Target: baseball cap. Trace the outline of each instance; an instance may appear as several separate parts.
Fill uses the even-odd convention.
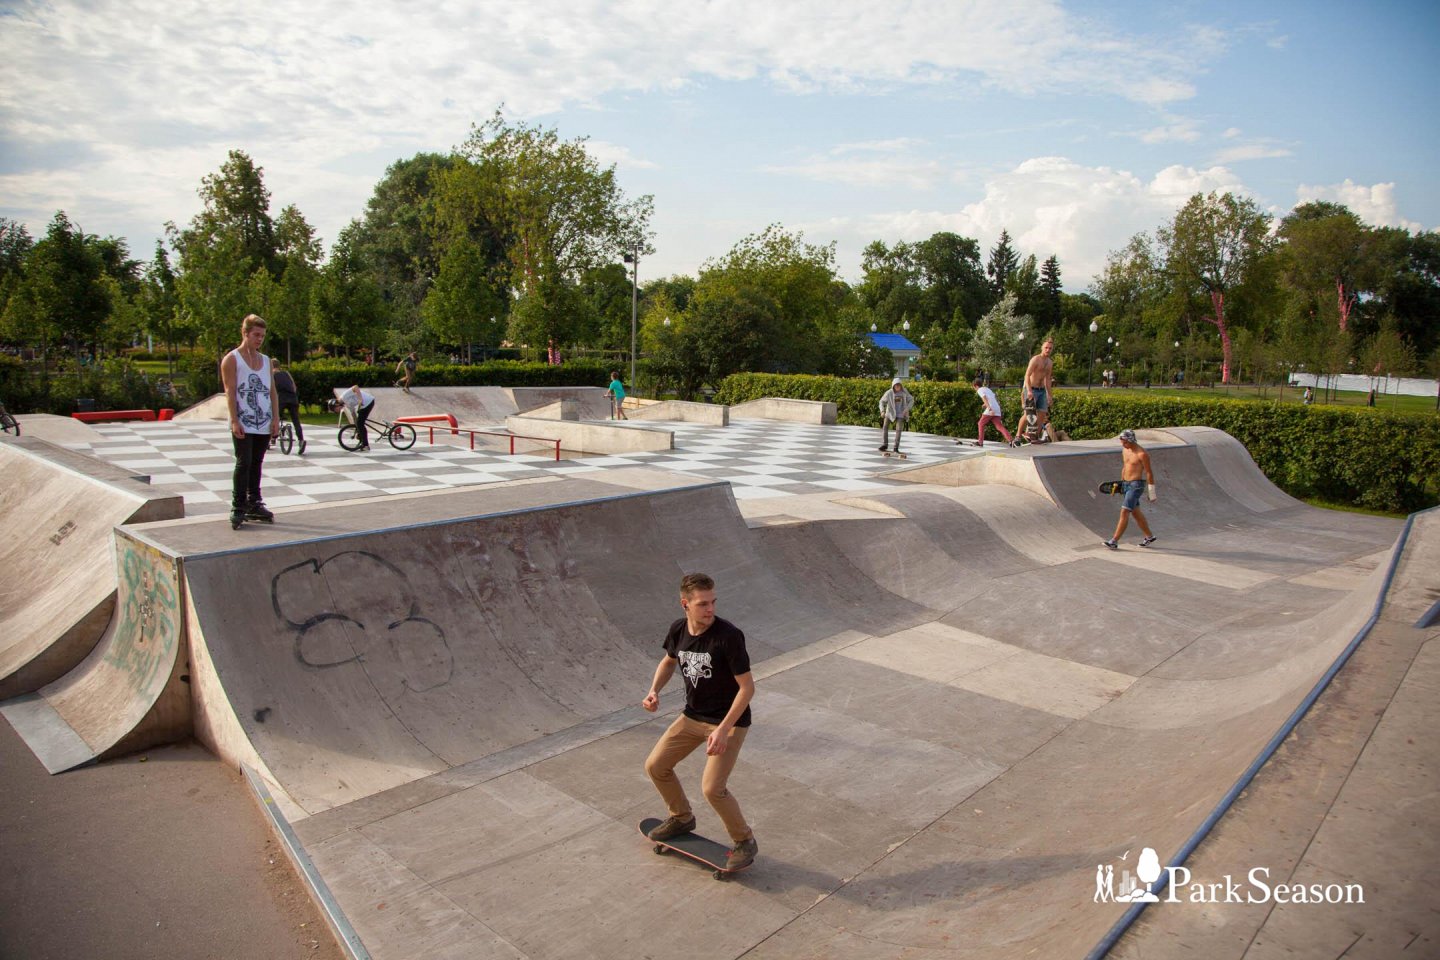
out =
[[[1117,438],[1123,441],[1136,442],[1136,434],[1134,430],[1130,429],[1126,429],[1121,431]]]

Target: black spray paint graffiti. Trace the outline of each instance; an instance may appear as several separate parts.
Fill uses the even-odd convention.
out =
[[[311,558],[281,570],[272,578],[271,593],[275,615],[296,632],[294,653],[305,668],[324,670],[359,664],[381,693],[424,692],[447,684],[454,673],[453,656],[443,629],[421,614],[417,594],[402,570],[382,557],[363,551],[345,551],[323,559]]]

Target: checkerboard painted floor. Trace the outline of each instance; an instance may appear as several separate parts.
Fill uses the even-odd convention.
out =
[[[334,427],[306,425],[307,456],[286,456],[272,448],[264,463],[262,491],[266,502],[275,511],[294,505],[554,475],[596,475],[611,467],[648,466],[731,483],[737,499],[894,487],[904,483],[876,476],[903,464],[878,453],[878,428],[811,425],[746,419],[723,428],[676,422],[646,422],[675,432],[675,450],[554,460],[553,454],[507,453],[428,443],[425,429],[412,449],[397,452],[382,441],[365,454],[347,452],[338,446]],[[226,423],[219,421],[181,421],[157,423],[124,423],[95,425],[103,440],[68,446],[150,477],[152,485],[183,494],[188,516],[227,512],[234,459]],[[903,443],[911,465],[980,453],[947,438],[908,432]]]

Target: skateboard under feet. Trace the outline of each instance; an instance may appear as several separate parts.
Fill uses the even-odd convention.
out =
[[[902,460],[908,460],[908,455],[902,452],[896,451],[882,451],[883,456],[888,459],[893,456],[897,457]]]
[[[730,848],[693,832],[678,835],[665,841],[652,840],[648,833],[664,821],[657,818],[646,818],[639,823],[640,833],[651,843],[655,854],[677,853],[712,869],[714,879],[718,881],[727,880],[747,867],[743,867],[730,871],[725,865]]]

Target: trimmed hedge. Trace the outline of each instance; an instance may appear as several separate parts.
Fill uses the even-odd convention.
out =
[[[1173,397],[1105,390],[1059,389],[1051,410],[1057,426],[1075,439],[1114,437],[1122,429],[1206,426],[1224,430],[1242,443],[1267,477],[1291,495],[1398,513],[1414,512],[1440,503],[1440,416],[1346,407],[1304,406],[1242,399]],[[841,424],[879,425],[878,401],[889,381],[739,373],[724,380],[715,401],[730,405],[769,396],[835,402]],[[917,399],[910,423],[914,430],[942,435],[973,436],[980,413],[980,401],[968,384],[922,381],[906,384]],[[1009,422],[1021,408],[1018,387],[996,391]]]

